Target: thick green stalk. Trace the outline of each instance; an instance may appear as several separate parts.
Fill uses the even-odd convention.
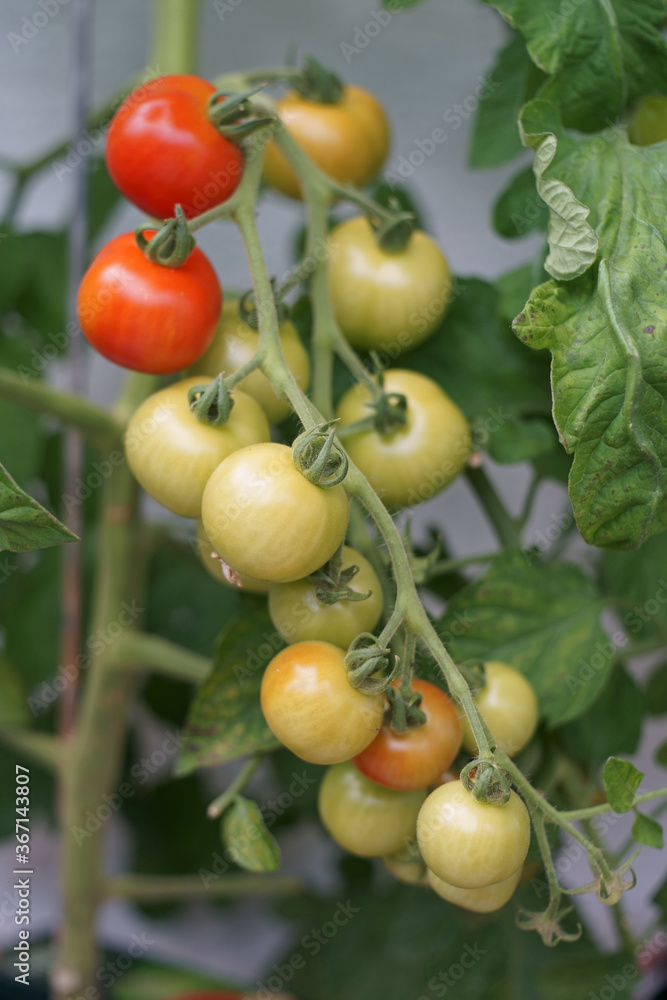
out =
[[[120,637],[114,645],[112,653],[112,662],[116,668],[129,672],[151,669],[163,675],[198,684],[205,679],[211,668],[211,659],[200,655],[158,636],[140,632],[129,632],[125,635]]]

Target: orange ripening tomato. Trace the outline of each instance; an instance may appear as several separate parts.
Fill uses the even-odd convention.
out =
[[[126,233],[110,241],[94,258],[80,285],[77,304],[79,321],[85,337],[97,351],[109,360],[125,368],[152,374],[168,374],[180,371],[197,361],[211,343],[218,323],[222,302],[222,290],[212,266],[201,250],[195,248],[181,268],[170,268],[151,262],[138,246],[133,233]]]
[[[421,709],[425,713],[427,720],[421,727],[410,729],[405,734],[396,734],[386,723],[373,742],[354,758],[355,765],[367,777],[377,783],[396,790],[408,790],[424,788],[436,784],[455,758],[461,746],[462,730],[458,709],[446,693],[430,682],[415,678],[412,683],[413,689],[422,695]]]

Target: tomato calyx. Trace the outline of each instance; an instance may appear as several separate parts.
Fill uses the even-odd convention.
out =
[[[189,230],[186,218],[180,205],[176,205],[174,218],[166,220],[162,227],[154,230],[154,235],[147,240],[145,232],[150,232],[154,227],[143,225],[135,229],[135,239],[139,248],[150,261],[163,267],[178,268],[185,263],[195,247],[195,241]]]
[[[522,910],[517,914],[516,921],[518,927],[525,930],[535,930],[540,936],[544,944],[549,947],[553,947],[561,941],[572,942],[578,940],[582,933],[582,925],[578,924],[575,932],[566,931],[561,925],[560,921],[572,911],[574,907],[568,907],[558,912],[557,907],[549,906],[545,912],[537,912]]]
[[[371,633],[362,633],[352,641],[345,658],[345,664],[348,680],[351,685],[366,694],[374,694],[386,692],[397,675],[399,670],[399,660],[394,658],[394,663],[390,670],[390,649],[381,647],[376,636]]]
[[[331,488],[342,483],[347,474],[349,462],[346,455],[335,442],[335,429],[336,421],[329,421],[318,425],[298,436],[292,444],[292,460],[297,470],[310,482],[324,489]]]
[[[494,760],[480,758],[469,763],[462,769],[460,779],[462,783],[476,801],[489,803],[495,805],[504,805],[510,800],[511,790],[510,782],[505,774]]]
[[[255,303],[254,292],[251,288],[239,300],[238,307],[239,317],[241,321],[255,331],[259,330],[259,317],[257,308]],[[291,311],[289,307],[277,292],[275,279],[271,279],[271,286],[273,291],[275,308],[279,325],[281,326],[291,318]]]
[[[343,544],[325,565],[308,578],[316,583],[315,596],[319,603],[330,606],[344,600],[354,602],[367,600],[372,594],[371,589],[365,593],[353,589],[350,584],[359,571],[359,565],[353,564],[343,568]]]
[[[411,212],[395,209],[393,214],[387,218],[380,219],[369,215],[369,221],[374,232],[376,240],[380,248],[387,254],[401,254],[409,245],[415,226],[415,215]]]
[[[314,102],[328,104],[336,104],[341,101],[344,91],[344,85],[338,76],[324,67],[314,57],[308,56],[304,60],[301,72],[291,80],[291,85],[304,99]]]
[[[188,402],[191,410],[198,421],[209,426],[223,426],[229,419],[234,402],[226,386],[222,375],[218,375],[212,382],[192,386],[188,391]]]
[[[277,118],[261,113],[250,99],[268,84],[263,82],[241,93],[222,89],[214,92],[209,99],[207,111],[208,119],[224,137],[237,142],[261,129],[273,126]]]
[[[405,733],[409,730],[418,728],[426,723],[427,718],[421,707],[422,695],[411,687],[409,678],[406,683],[401,683],[400,687],[389,687],[385,693],[389,706],[389,725],[394,732],[400,735]]]

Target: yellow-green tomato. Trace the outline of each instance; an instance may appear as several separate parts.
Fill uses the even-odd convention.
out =
[[[202,518],[205,532],[216,552],[237,572],[253,578],[275,582],[288,582],[306,577],[326,563],[342,542],[346,532],[349,507],[345,492],[341,484],[325,489],[309,482],[293,465],[291,448],[281,444],[267,443],[244,448],[231,455],[217,467],[206,484],[202,501]]]
[[[334,840],[349,853],[364,857],[381,857],[392,854],[402,849],[409,838],[413,837],[418,814],[426,793],[422,791],[398,792],[378,785],[363,776],[349,761],[328,769],[320,786],[318,804],[321,821]]]
[[[345,449],[389,508],[412,506],[432,497],[452,482],[464,467],[471,448],[470,428],[462,411],[431,378],[411,371],[396,369],[386,371],[384,378],[384,392],[402,394],[407,400],[406,424],[388,434],[381,434],[373,429],[361,430],[344,436]],[[341,428],[369,417],[371,393],[365,385],[358,383],[343,396],[337,410]]]
[[[474,697],[483,717],[501,749],[511,756],[516,754],[531,740],[536,728],[539,714],[538,703],[533,687],[524,675],[507,664],[497,661],[490,661],[485,664],[485,685]],[[467,719],[463,716],[463,746],[470,753],[476,752],[477,745]]]
[[[211,576],[225,585],[234,589],[242,589],[249,593],[264,594],[268,593],[271,585],[266,581],[258,580],[236,573],[226,566],[214,550],[209,541],[204,530],[202,522],[198,519],[197,526],[197,548],[201,561]]]
[[[524,862],[530,842],[530,822],[527,810],[522,800],[512,790],[510,799],[504,806],[476,801],[460,780],[439,786],[429,795],[420,812],[417,827],[417,835],[420,851],[428,868],[440,878],[454,886],[471,889],[491,885],[509,878]]]
[[[521,877],[522,868],[517,871],[504,880],[491,885],[468,889],[455,886],[441,879],[429,870],[427,876],[429,884],[436,893],[447,901],[465,909],[479,913],[488,913],[499,909],[507,903],[514,893]]]
[[[239,318],[238,301],[226,302],[223,307],[221,320],[211,345],[192,370],[213,377],[222,372],[229,376],[247,363],[256,354],[259,340],[259,333]],[[278,423],[285,419],[291,411],[290,403],[286,398],[278,396],[265,375],[256,369],[240,381],[238,386],[261,405],[270,422]],[[287,321],[280,326],[280,343],[286,361],[300,387],[307,391],[310,374],[310,365],[308,355],[292,323]]]
[[[427,869],[419,854],[406,847],[400,851],[382,858],[383,865],[397,881],[411,885],[427,885]]]
[[[363,350],[374,350],[390,359],[396,358],[402,351],[416,347],[432,334],[444,316],[452,296],[453,283],[447,261],[439,247],[427,234],[418,230],[413,232],[407,245],[399,251],[389,252],[381,247],[366,216],[357,216],[338,225],[329,236],[329,285],[332,305],[341,330],[352,345]]]
[[[629,127],[629,136],[634,145],[647,146],[667,140],[667,96],[661,95],[647,95],[640,101],[631,119]]]
[[[370,596],[361,601],[343,599],[333,604],[324,603],[318,600],[317,592],[321,582],[308,578],[284,584],[272,584],[269,593],[269,612],[274,625],[289,644],[311,639],[317,639],[334,643],[346,649],[355,637],[364,632],[372,631],[380,618],[383,605],[381,585],[370,563],[358,552],[346,546],[343,549],[343,570],[353,565],[358,566],[358,571],[350,583],[350,589]]]
[[[188,390],[194,386],[207,384],[211,381],[200,376],[178,382],[151,395],[136,410],[129,421],[124,442],[128,463],[136,479],[148,494],[172,512],[188,518],[199,518],[204,489],[209,478],[218,465],[232,453],[249,445],[270,441],[270,428],[263,410],[255,400],[240,391],[233,391],[234,404],[228,421],[219,427],[203,423],[193,414],[188,401]]]
[[[361,693],[349,683],[342,649],[327,642],[309,641],[294,644],[279,652],[268,665],[263,676],[260,695],[263,714],[270,729],[279,740],[301,759],[318,764],[331,764],[348,760],[374,739],[382,724],[384,713],[384,700],[381,694],[369,695]]]

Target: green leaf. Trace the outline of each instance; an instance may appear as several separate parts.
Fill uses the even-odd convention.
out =
[[[534,231],[546,231],[549,220],[549,210],[537,191],[534,171],[529,167],[517,174],[496,200],[493,210],[493,225],[498,233],[508,239],[516,239]]]
[[[54,516],[20,488],[4,467],[0,463],[0,550],[7,549],[13,552],[20,552],[49,547],[73,541],[79,541],[78,537],[62,524]]]
[[[648,712],[653,715],[659,715],[667,712],[667,662],[662,664],[654,670],[649,679],[646,689],[646,704]]]
[[[610,757],[603,767],[602,778],[608,800],[614,812],[621,814],[630,810],[633,806],[634,798],[644,776],[631,762],[615,757]]]
[[[426,374],[437,381],[462,409],[471,422],[476,447],[486,449],[499,460],[519,461],[535,454],[535,427],[527,431],[526,426],[507,426],[540,416],[550,421],[551,406],[548,379],[548,356],[531,355],[515,343],[509,327],[500,314],[500,296],[492,286],[476,278],[464,278],[459,282],[456,295],[442,325],[431,338],[400,362],[403,366]],[[554,438],[538,430],[539,440],[551,450]],[[493,443],[498,435],[498,447]]]
[[[661,825],[655,819],[651,817],[636,811],[632,827],[632,836],[636,842],[649,847],[663,848],[663,834]]]
[[[484,575],[454,596],[437,627],[454,660],[494,659],[506,662],[525,674],[531,682],[538,698],[541,713],[551,725],[561,724],[582,714],[601,693],[615,655],[615,649],[599,622],[602,604],[591,581],[574,565],[562,563],[540,564],[528,553],[507,553],[496,560]]]
[[[220,823],[223,841],[227,846],[230,858],[240,867],[253,872],[266,872],[275,871],[279,868],[281,856],[280,849],[275,839],[268,829],[259,806],[253,801],[239,795],[225,812]]]
[[[667,767],[667,739],[656,750],[654,756],[656,763],[663,767]]]
[[[495,281],[494,286],[499,295],[498,310],[500,317],[509,324],[521,312],[535,285],[543,282],[547,278],[539,259],[537,262],[523,265],[503,275]]]
[[[0,701],[0,725],[25,725],[29,719],[26,694],[23,682],[14,665],[6,656],[0,654],[0,690],[2,694]]]
[[[653,537],[650,544],[635,552],[605,551],[601,566],[601,583],[606,592],[611,596],[628,603],[628,608],[622,612],[623,627],[632,639],[657,639],[661,629],[667,630],[667,575],[665,568],[667,564],[667,534],[663,533]],[[661,697],[657,686],[651,695],[647,694],[647,708],[651,712],[653,696]],[[660,682],[656,679],[656,685],[660,686]],[[667,698],[667,691],[663,697]]]
[[[44,370],[49,360],[58,355],[68,344],[74,328],[66,329],[67,241],[65,232],[49,233],[38,232],[20,233],[9,232],[0,236],[0,268],[3,278],[0,289],[0,313],[18,314],[29,330],[38,332],[42,349],[34,352],[30,365],[31,376],[38,375]]]
[[[552,350],[553,415],[563,444],[574,456],[569,481],[570,495],[580,533],[589,544],[630,550],[667,526],[667,453],[663,444],[667,436],[667,349],[667,306],[664,281],[667,268],[667,185],[664,180],[665,144],[643,148],[630,146],[622,128],[589,139],[568,135],[559,126],[553,108],[539,101],[524,108],[523,122],[528,142],[538,147],[536,161],[544,196],[551,203],[550,254],[545,267],[560,278],[538,286],[513,326],[518,337],[531,348]],[[599,241],[597,265],[592,267],[595,241]]]
[[[391,11],[398,11],[411,8],[418,5],[420,3],[424,0],[383,0],[383,7]]]
[[[256,751],[273,749],[279,745],[266,724],[260,706],[259,695],[263,673],[267,664],[284,644],[269,618],[264,602],[249,600],[247,609],[223,631],[218,640],[211,674],[195,694],[186,722],[183,745],[177,764],[176,773],[183,776],[200,767],[207,767],[226,762]]]
[[[504,422],[486,441],[486,450],[495,461],[506,464],[512,464],[533,459],[553,452],[559,446],[556,432],[551,421],[544,418],[517,417],[513,420]]]
[[[612,0],[565,3],[558,0],[485,0],[500,11],[523,35],[533,62],[549,76],[538,92],[538,96],[555,103],[568,127],[590,132],[617,118],[627,105],[644,93],[667,93],[667,44],[660,34],[665,15],[665,0]]]
[[[610,673],[601,694],[591,707],[578,719],[563,726],[558,734],[568,754],[591,768],[600,767],[612,753],[635,753],[641,736],[644,705],[643,694],[629,673],[619,663]]]
[[[472,139],[468,157],[469,166],[473,168],[485,168],[498,166],[516,157],[523,150],[518,127],[518,117],[521,106],[532,96],[536,88],[544,78],[531,61],[522,38],[514,33],[509,42],[499,53],[488,78],[492,88],[484,100],[480,101],[473,126]]]

